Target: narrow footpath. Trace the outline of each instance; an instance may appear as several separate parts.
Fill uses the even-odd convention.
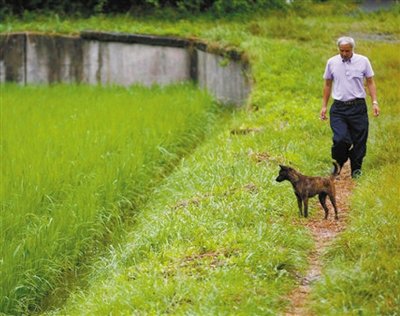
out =
[[[291,303],[288,310],[285,314],[287,316],[309,316],[313,315],[307,308],[308,297],[311,291],[311,285],[321,277],[322,264],[321,260],[324,252],[340,232],[346,228],[349,210],[349,197],[355,184],[351,177],[349,162],[344,165],[340,175],[336,180],[336,198],[339,211],[339,220],[335,222],[333,215],[333,209],[328,201],[330,211],[328,220],[323,220],[323,208],[318,204],[320,209],[317,216],[313,217],[307,222],[306,226],[310,231],[313,237],[315,244],[315,248],[309,257],[309,269],[306,275],[299,279],[299,286],[289,295],[288,299]]]

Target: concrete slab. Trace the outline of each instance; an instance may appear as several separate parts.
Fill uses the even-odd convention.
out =
[[[16,33],[14,34],[0,34],[0,82],[12,81],[17,82],[24,84],[26,80],[25,65],[26,65],[25,56],[25,44],[26,38],[24,33]]]
[[[249,78],[249,71],[248,66],[236,61],[225,58],[221,56],[199,50],[197,51],[198,57],[198,82],[199,86],[206,89],[220,101],[224,103],[231,103],[237,105],[241,105],[245,103],[251,89]]]

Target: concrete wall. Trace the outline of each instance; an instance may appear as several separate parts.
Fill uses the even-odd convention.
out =
[[[205,88],[220,101],[224,103],[230,103],[233,99],[235,104],[244,104],[250,92],[250,85],[247,76],[249,71],[248,66],[240,62],[228,59],[224,57],[198,50],[198,61],[197,65],[198,69],[198,77],[197,79],[200,87]]]
[[[224,103],[244,104],[250,92],[249,73],[248,66],[244,63],[234,54],[234,58],[225,57],[207,52],[207,47],[203,44],[195,43],[184,39],[126,34],[84,32],[78,37],[54,36],[27,33],[19,34],[0,35],[0,82],[12,81],[24,84],[46,84],[54,82],[81,82],[93,84],[114,84],[128,86],[134,84],[142,84],[148,86],[155,84],[163,85],[178,82],[192,80],[198,83],[200,87],[205,88],[220,101]]]
[[[82,66],[83,62],[83,40],[79,38],[75,37],[48,36],[44,35],[31,34],[26,36],[26,64],[24,65],[26,69],[26,84],[37,84],[57,82],[81,82],[84,77],[84,74]]]
[[[190,80],[189,65],[190,67],[190,57],[188,51],[182,48],[168,47],[159,47],[140,44],[112,43],[107,43],[95,41],[87,41],[85,45],[83,62],[85,71],[85,76],[83,81],[90,83],[115,84],[124,85],[141,84],[149,86],[155,83],[162,85],[169,84],[175,82]]]
[[[0,82],[11,81],[18,82],[24,84],[26,81],[25,65],[26,63],[25,59],[26,37],[24,34],[14,34],[12,35],[4,35],[0,36]]]

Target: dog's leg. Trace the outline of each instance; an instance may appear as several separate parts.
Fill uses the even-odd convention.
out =
[[[338,217],[338,211],[337,209],[335,196],[333,194],[329,194],[329,197],[334,209],[335,215],[335,220],[336,220],[340,219]]]
[[[320,203],[322,206],[325,212],[325,216],[324,218],[325,220],[329,218],[328,217],[329,210],[326,204],[326,200],[327,194],[325,193],[321,193],[318,195]]]
[[[301,217],[303,216],[302,207],[302,200],[300,196],[297,193],[295,194],[297,199],[299,211],[300,218]]]
[[[308,196],[304,197],[303,201],[304,205],[304,217],[307,218],[308,216],[308,197],[306,197]]]

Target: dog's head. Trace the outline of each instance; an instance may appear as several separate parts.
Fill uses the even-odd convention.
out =
[[[292,168],[287,166],[282,165],[278,165],[280,166],[280,169],[278,177],[276,179],[277,182],[281,182],[285,180],[287,180],[291,181],[292,178],[296,175],[296,171]]]
[[[280,167],[280,169],[278,177],[276,179],[277,182],[281,182],[285,180],[288,180],[288,174],[290,167],[288,167],[283,165],[279,165]]]

